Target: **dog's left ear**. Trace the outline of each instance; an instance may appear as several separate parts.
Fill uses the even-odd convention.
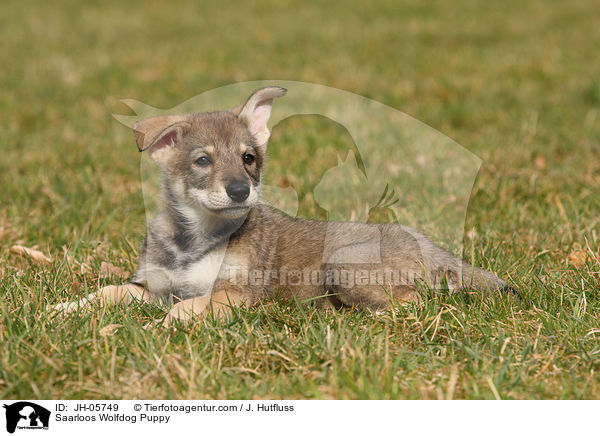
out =
[[[255,91],[244,103],[233,110],[238,117],[248,128],[250,132],[255,138],[259,146],[265,146],[269,138],[270,134],[267,126],[267,122],[270,116],[273,100],[286,94],[287,90],[281,87],[267,87]]]

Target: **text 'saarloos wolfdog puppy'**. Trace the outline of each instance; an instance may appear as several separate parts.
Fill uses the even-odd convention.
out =
[[[187,320],[210,313],[219,316],[229,316],[232,305],[252,305],[277,292],[280,296],[302,300],[320,298],[336,307],[349,306],[376,309],[387,308],[393,299],[406,301],[416,295],[418,282],[429,284],[442,277],[444,286],[451,290],[468,287],[490,291],[503,290],[514,292],[505,282],[491,273],[466,263],[435,245],[415,230],[398,224],[371,224],[317,221],[293,218],[260,201],[259,194],[266,148],[270,133],[267,124],[274,99],[284,95],[287,91],[279,86],[256,90],[241,106],[230,111],[152,117],[134,124],[135,138],[140,151],[146,151],[161,168],[163,181],[164,208],[149,225],[135,276],[130,284],[104,287],[82,301],[59,304],[54,310],[72,311],[87,306],[94,300],[104,305],[135,300],[151,301],[171,295],[178,300],[164,321]]]

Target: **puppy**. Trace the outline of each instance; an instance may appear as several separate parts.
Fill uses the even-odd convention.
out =
[[[105,287],[87,297],[84,301],[59,304],[53,310],[72,311],[97,301],[101,304],[115,304],[136,299],[150,302],[171,296],[180,301],[173,306],[165,320],[179,319],[185,321],[211,313],[220,317],[228,316],[233,305],[252,305],[276,293],[284,297],[303,300],[321,298],[335,307],[350,306],[376,310],[389,307],[393,300],[406,301],[417,296],[417,285],[442,286],[450,290],[472,287],[486,291],[515,291],[495,275],[465,262],[437,246],[414,229],[398,224],[376,224],[316,221],[291,217],[260,201],[261,178],[269,134],[267,124],[274,100],[287,92],[279,86],[258,89],[236,110],[152,117],[134,124],[134,134],[139,150],[150,154],[162,171],[164,207],[149,225],[135,276],[129,284]]]

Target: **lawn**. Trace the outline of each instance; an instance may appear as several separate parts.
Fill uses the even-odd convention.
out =
[[[207,2],[29,1],[5,1],[0,20],[0,244],[0,398],[324,399],[600,399],[600,55],[600,9],[595,1],[439,1],[315,2]],[[140,179],[140,157],[130,130],[113,118],[112,114],[134,115],[121,99],[135,99],[164,110],[206,91],[240,81],[281,79],[317,83],[368,97],[414,117],[479,156],[483,161],[470,196],[464,230],[464,256],[508,280],[520,293],[520,299],[469,291],[458,294],[426,293],[421,301],[377,314],[350,309],[327,313],[296,302],[270,300],[255,308],[236,311],[230,323],[210,321],[172,329],[143,326],[165,315],[167,308],[136,304],[64,318],[47,316],[44,307],[88,293],[102,285],[124,282],[134,270],[145,228],[145,210]],[[349,146],[346,129],[318,115],[289,118],[274,127],[269,152],[273,165],[266,176],[271,183],[298,188],[300,215],[324,218],[310,193],[319,180],[312,169],[334,166],[337,151]],[[39,264],[9,251],[16,244],[38,249],[52,260]]]

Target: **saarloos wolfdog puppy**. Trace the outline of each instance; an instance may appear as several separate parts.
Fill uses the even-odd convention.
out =
[[[334,307],[351,306],[375,310],[389,307],[393,300],[407,301],[416,296],[419,281],[429,286],[443,283],[450,291],[468,287],[489,291],[515,291],[495,275],[465,262],[439,247],[412,228],[397,224],[376,224],[316,221],[291,217],[261,201],[259,195],[266,148],[270,134],[267,125],[274,99],[284,95],[287,91],[279,86],[258,89],[236,110],[154,117],[137,122],[133,128],[139,151],[147,152],[160,167],[163,181],[164,208],[149,224],[139,260],[138,268],[131,283],[101,288],[81,301],[58,304],[53,310],[67,312],[89,307],[94,300],[102,305],[140,300],[149,302],[171,296],[177,300],[165,319],[166,323],[176,319],[185,321],[211,313],[219,317],[227,317],[234,305],[252,305],[276,293],[284,297],[302,300],[320,298]]]

